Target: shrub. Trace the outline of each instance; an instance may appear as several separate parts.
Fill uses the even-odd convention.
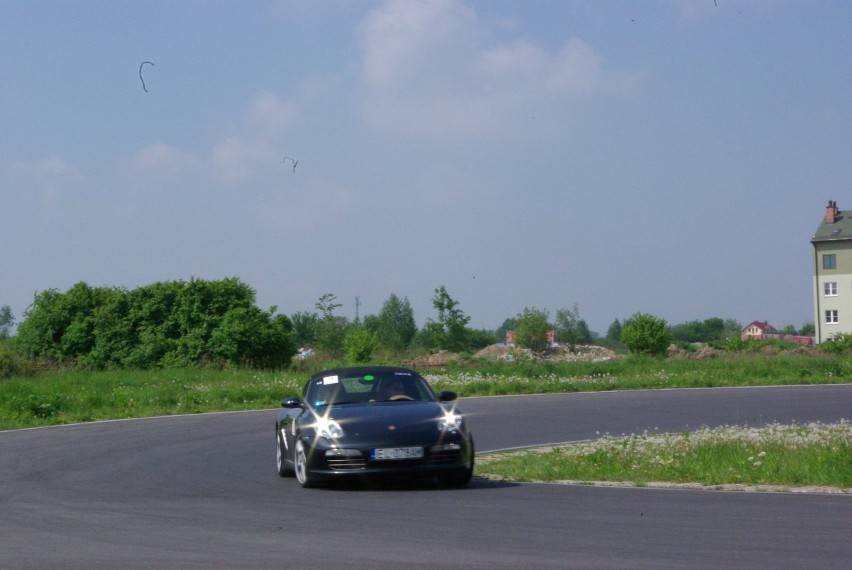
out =
[[[345,354],[348,361],[354,363],[366,363],[371,359],[372,355],[379,347],[379,342],[377,334],[360,327],[349,330],[343,342]]]
[[[10,378],[14,376],[19,376],[32,375],[34,372],[34,367],[32,362],[16,350],[13,344],[7,340],[0,340],[0,378]]]
[[[22,352],[30,357],[64,363],[75,363],[87,369],[105,369],[119,367],[149,368],[177,366],[184,367],[212,362],[269,367],[287,366],[296,350],[290,321],[286,316],[276,315],[274,306],[267,313],[255,307],[255,292],[235,277],[217,281],[193,280],[157,283],[130,291],[118,288],[93,288],[83,283],[76,284],[66,293],[50,290],[38,294],[19,328],[16,343]]]
[[[846,333],[836,333],[830,338],[822,342],[819,346],[822,351],[829,354],[843,354],[852,351],[852,334]]]
[[[665,356],[671,341],[671,334],[665,320],[648,314],[636,313],[624,324],[621,336],[621,340],[631,353],[652,356]]]
[[[532,350],[536,352],[542,352],[548,347],[548,332],[552,327],[548,321],[548,315],[547,311],[534,308],[525,308],[521,314],[517,316],[517,326],[515,339],[518,345]]]

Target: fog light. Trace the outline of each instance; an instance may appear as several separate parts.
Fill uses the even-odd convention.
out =
[[[362,453],[358,450],[350,449],[330,449],[325,452],[326,459],[327,458],[358,457],[361,457]]]
[[[434,452],[455,451],[461,451],[461,445],[454,443],[449,443],[447,444],[441,444],[431,447],[430,451],[434,453]]]

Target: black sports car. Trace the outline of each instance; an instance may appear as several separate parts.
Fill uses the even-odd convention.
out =
[[[436,476],[441,484],[448,487],[462,487],[470,481],[474,464],[474,443],[461,412],[456,406],[456,393],[444,391],[437,395],[419,374],[406,368],[373,366],[324,370],[314,375],[307,381],[303,396],[284,399],[276,418],[277,466],[281,477],[295,475],[302,487],[310,487],[319,482],[354,476],[391,475]]]

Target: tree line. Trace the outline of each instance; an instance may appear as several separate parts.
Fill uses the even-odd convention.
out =
[[[557,310],[552,320],[547,310],[530,307],[507,319],[495,332],[469,328],[470,319],[443,285],[434,290],[432,305],[436,313],[418,330],[409,300],[391,293],[378,313],[353,322],[335,313],[342,305],[332,293],[321,294],[312,311],[299,311],[290,315],[278,314],[275,306],[265,311],[257,308],[255,291],[235,277],[214,281],[196,279],[155,283],[132,290],[116,287],[92,287],[81,281],[63,293],[53,289],[37,293],[16,331],[14,349],[29,358],[92,369],[173,367],[207,365],[230,365],[269,368],[287,367],[299,349],[309,347],[321,355],[357,363],[369,361],[380,350],[394,355],[407,350],[471,352],[505,339],[506,331],[513,330],[516,345],[544,352],[553,336],[572,350],[580,343],[620,344],[636,354],[664,355],[670,343],[721,343],[740,334],[741,324],[731,319],[714,318],[669,326],[664,319],[640,313],[622,321],[616,318],[603,338],[590,330],[577,305]],[[7,338],[15,320],[8,305],[0,308],[0,340]],[[0,353],[0,369],[10,357],[8,347]]]
[[[83,282],[75,284],[65,293],[50,289],[37,294],[17,330],[14,346],[28,357],[91,369],[181,367],[203,364],[232,364],[271,368],[286,366],[296,351],[292,336],[292,324],[287,316],[275,314],[275,307],[265,312],[255,306],[255,291],[234,277],[217,281],[196,280],[157,283],[131,290],[115,287],[92,287]]]

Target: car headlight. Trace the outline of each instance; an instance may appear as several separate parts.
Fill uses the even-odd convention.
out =
[[[463,424],[463,416],[452,411],[445,411],[443,417],[438,418],[438,423],[439,429],[443,432],[460,430]]]
[[[318,418],[314,426],[315,429],[318,436],[328,439],[338,439],[343,437],[344,433],[340,425],[335,420],[328,418]]]

